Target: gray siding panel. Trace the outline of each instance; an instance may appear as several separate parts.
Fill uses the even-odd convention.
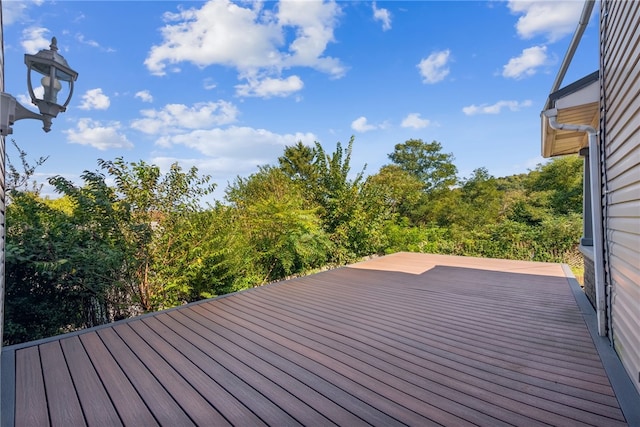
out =
[[[638,378],[640,371],[640,67],[640,2],[606,1],[600,4],[605,10],[601,10],[601,44],[604,102],[603,127],[606,179],[603,190],[606,205],[605,209],[604,228],[606,238],[607,282],[611,287],[612,340],[623,364],[636,388],[640,390]]]
[[[640,239],[636,236],[630,233],[622,233],[615,231],[610,230],[608,234],[609,234],[612,244],[619,245],[625,248],[633,254],[637,254],[640,250]],[[631,265],[634,265],[636,260],[633,257],[626,261]]]
[[[618,289],[624,288],[628,289],[628,294],[632,294],[634,289],[636,290],[635,294],[640,295],[640,289],[634,284],[637,284],[640,278],[640,273],[638,272],[637,265],[634,261],[634,252],[620,245],[617,245],[613,248],[616,253],[616,269],[612,271],[612,277],[617,284]],[[635,300],[633,305],[637,305],[637,300]]]

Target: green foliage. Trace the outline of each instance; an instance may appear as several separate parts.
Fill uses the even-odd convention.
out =
[[[35,164],[31,164],[27,159],[27,153],[18,146],[16,142],[12,139],[12,144],[17,151],[20,162],[20,169],[11,161],[11,157],[7,154],[6,161],[5,193],[11,196],[12,191],[29,191],[39,195],[42,185],[37,183],[33,178],[35,172],[38,167],[45,163],[48,157],[41,157],[35,161]]]
[[[454,159],[453,153],[442,153],[442,146],[437,140],[427,144],[420,139],[411,139],[401,144],[396,144],[393,153],[389,154],[389,159],[403,170],[411,174],[420,180],[424,185],[424,191],[428,193],[436,190],[448,188],[455,184],[457,180],[456,176],[457,168],[453,163]]]
[[[379,205],[378,209],[383,210],[387,218],[395,217],[401,219],[407,219],[411,223],[415,224],[420,223],[425,209],[421,208],[426,204],[425,194],[423,192],[423,184],[418,178],[396,165],[387,165],[382,167],[378,173],[368,177],[365,184],[366,198],[372,201],[376,201]]]
[[[184,277],[176,278],[184,272],[193,270],[198,259],[197,248],[204,244],[201,238],[207,236],[207,229],[201,230],[195,229],[193,222],[201,210],[200,199],[215,190],[208,176],[200,177],[195,166],[185,173],[177,163],[172,164],[167,174],[162,175],[158,167],[144,162],[128,163],[121,158],[111,161],[99,160],[99,165],[115,179],[118,209],[125,213],[122,230],[126,240],[128,254],[126,268],[127,280],[135,294],[135,299],[144,311],[170,307],[192,299],[194,285]]]
[[[109,209],[104,203],[109,196],[100,186],[86,188],[73,194],[73,210],[72,215],[49,205],[31,192],[13,192],[12,201],[7,210],[6,297],[6,325],[5,340],[9,343],[44,337],[69,330],[97,325],[115,319],[120,314],[118,303],[119,274],[124,258],[122,243],[115,224],[102,214]],[[62,187],[68,183],[54,180],[53,184]]]
[[[41,159],[33,167],[20,150],[23,173],[10,166],[10,202],[7,209],[7,279],[6,341],[13,343],[55,334],[256,286],[331,265],[342,265],[371,255],[407,251],[499,258],[562,262],[574,256],[581,230],[582,162],[578,157],[557,158],[525,174],[496,179],[484,168],[477,168],[469,178],[457,179],[452,154],[444,154],[439,142],[426,143],[414,139],[396,145],[390,163],[365,179],[363,170],[352,175],[351,161],[354,139],[345,148],[338,142],[334,152],[328,152],[319,144],[286,147],[276,166],[264,166],[248,177],[238,177],[226,190],[225,203],[203,206],[202,199],[213,191],[208,176],[200,177],[195,167],[185,172],[176,163],[163,175],[157,166],[141,162],[129,163],[120,158],[113,161],[98,160],[102,172],[84,172],[81,187],[59,176],[49,180],[62,197],[51,201],[38,196],[38,186],[30,182]]]
[[[304,191],[306,199],[315,199],[319,182],[318,160],[319,152],[323,148],[317,142],[314,147],[305,146],[301,141],[295,145],[285,147],[284,154],[278,159],[280,169],[292,180],[300,184]]]
[[[462,186],[457,190],[460,194],[458,206],[452,207],[456,212],[455,224],[471,229],[477,228],[491,224],[501,220],[501,201],[497,183],[494,177],[491,176],[485,168],[480,168],[475,170],[470,178],[462,181]]]
[[[300,185],[293,181],[280,169],[264,166],[260,171],[245,179],[238,177],[233,186],[227,189],[227,198],[236,209],[235,221],[242,226],[237,227],[238,238],[233,246],[236,252],[253,271],[253,276],[259,274],[260,279],[256,284],[261,284],[293,274],[297,274],[325,263],[329,252],[330,242],[318,215],[318,208],[312,209],[305,208],[303,193]]]
[[[580,214],[582,210],[583,180],[583,160],[577,155],[555,158],[554,160],[542,165],[538,165],[529,175],[526,186],[531,193],[543,193],[544,200],[548,207],[553,213],[563,215],[574,213]]]
[[[354,140],[353,136],[345,149],[339,141],[334,152],[328,154],[318,142],[312,150],[300,144],[285,149],[285,155],[279,159],[281,170],[301,187],[309,205],[318,209],[318,213],[322,226],[329,238],[333,249],[328,258],[331,263],[342,264],[355,260],[362,256],[376,252],[380,246],[381,234],[379,230],[380,222],[378,217],[379,211],[368,209],[373,206],[363,193],[364,168],[351,179],[351,160]]]

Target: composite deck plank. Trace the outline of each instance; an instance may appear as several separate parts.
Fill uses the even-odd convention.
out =
[[[422,325],[428,329],[437,329],[448,333],[453,332],[465,334],[473,339],[493,345],[502,344],[514,350],[518,350],[518,345],[525,348],[525,351],[551,359],[555,356],[560,360],[565,360],[578,365],[593,366],[601,369],[601,362],[591,343],[591,347],[584,346],[574,347],[561,346],[548,338],[544,331],[539,331],[535,338],[528,335],[524,335],[514,332],[510,333],[503,327],[497,328],[478,325],[477,318],[474,313],[462,314],[440,307],[440,313],[432,314],[426,309],[433,305],[435,301],[419,306],[408,306],[411,301],[415,305],[416,297],[408,301],[403,302],[404,309],[402,315],[403,319],[415,323],[415,327]],[[386,313],[385,317],[394,316],[395,309],[389,301],[373,297],[366,300],[366,307],[374,312],[382,310]],[[304,304],[316,296],[307,294],[300,296],[292,295],[287,297],[287,301],[295,301],[295,304]],[[328,303],[317,308],[332,310],[334,305]],[[279,298],[282,296],[269,293],[264,298]],[[349,308],[359,308],[349,302]],[[569,338],[564,334],[562,339]],[[323,298],[320,294],[317,298]]]
[[[144,338],[148,345],[156,351],[166,362],[168,366],[159,366],[159,369],[174,369],[182,377],[177,381],[173,378],[166,379],[171,383],[176,382],[185,382],[202,396],[207,402],[202,401],[191,393],[172,392],[172,394],[183,394],[183,398],[192,401],[198,400],[204,408],[196,407],[191,409],[185,408],[198,424],[206,421],[217,424],[223,424],[228,420],[231,424],[247,426],[265,426],[264,422],[226,390],[208,376],[188,358],[167,342],[173,334],[167,327],[160,336],[143,321],[129,324],[134,331]],[[201,412],[204,417],[200,422],[192,413]],[[208,415],[214,408],[216,413]],[[224,420],[219,417],[218,412],[223,416]],[[145,363],[148,367],[150,363]],[[142,352],[146,353],[143,348]]]
[[[149,409],[113,357],[103,342],[95,332],[81,334],[79,338],[86,350],[88,355],[106,390],[124,425],[129,426],[147,426],[151,427],[159,425],[149,410]]]
[[[231,425],[228,421],[190,384],[165,360],[146,342],[132,329],[131,324],[121,324],[114,327],[113,329],[139,359],[153,376],[193,422],[197,425],[204,425],[209,424],[218,426]],[[251,419],[246,421],[250,423]]]
[[[312,390],[305,389],[304,384],[287,373],[276,369],[260,357],[248,351],[237,343],[205,327],[188,316],[185,311],[169,313],[159,319],[165,324],[177,332],[200,351],[214,359],[222,368],[231,372],[281,408],[299,423],[305,425],[324,425],[331,422],[317,410],[324,407]],[[285,424],[289,422],[289,416],[278,420],[277,425],[281,422]],[[245,403],[257,411],[254,400]],[[269,414],[262,414],[265,418]],[[217,375],[216,370],[212,374]]]
[[[17,351],[15,356],[16,360],[16,380],[15,391],[16,395],[15,402],[16,407],[15,414],[16,414],[15,423],[16,427],[28,427],[49,426],[49,418],[47,406],[47,401],[38,345]]]
[[[84,426],[86,423],[74,384],[70,375],[59,341],[54,341],[40,345],[42,369],[47,397],[51,427],[59,426],[63,427],[72,426]]]
[[[283,395],[267,390],[270,398],[279,398],[278,404],[289,411],[291,415],[305,425],[325,425],[329,422],[341,425],[361,425],[363,421],[381,425],[396,425],[398,422],[373,407],[368,407],[323,378],[292,364],[286,357],[273,353],[242,336],[241,331],[234,324],[214,323],[215,316],[203,317],[196,313],[198,306],[192,311],[170,314],[189,329],[184,332],[197,331],[203,334],[208,334],[217,346],[253,368],[279,386],[287,394]],[[248,381],[255,385],[255,377],[248,377]],[[202,351],[211,351],[212,347],[206,346]],[[299,399],[304,402],[304,406],[295,402]],[[215,328],[215,334],[207,333]]]
[[[556,264],[405,253],[400,253],[219,298],[12,350],[15,354],[15,425],[38,426],[61,420],[60,410],[72,411],[90,426],[107,416],[128,426],[180,425],[288,425],[466,426],[536,425],[623,426],[625,420],[563,268]]]
[[[465,342],[458,339],[452,339],[449,332],[445,331],[438,334],[433,331],[427,332],[421,332],[421,338],[426,342],[430,342],[444,346],[450,351],[455,351],[458,347],[460,352],[466,352],[465,356],[474,355],[471,353],[480,353],[477,357],[484,356],[495,360],[496,363],[503,364],[510,363],[510,366],[520,367],[527,359],[521,360],[517,358],[522,354],[510,355],[508,351],[498,352],[492,350],[495,346],[488,349],[477,346],[471,337],[471,341]],[[561,370],[555,364],[550,367],[544,366],[539,363],[531,362],[529,368],[534,370],[547,377],[552,376],[555,380],[555,375],[565,374],[569,381],[574,381],[582,382],[582,379],[575,377],[580,375],[576,371],[570,370]],[[387,326],[395,332],[410,328],[411,327],[401,324],[394,325],[387,323]],[[597,375],[591,379],[598,383],[607,385],[604,378]],[[548,368],[556,373],[547,372]],[[597,387],[596,383],[593,387]]]
[[[400,315],[390,312],[386,318],[379,318],[379,311],[370,309],[363,304],[357,305],[343,299],[334,301],[331,307],[338,312],[346,313],[348,315],[356,312],[366,319],[362,321],[395,333],[408,335],[412,339],[421,339],[430,344],[439,346],[446,350],[468,357],[480,360],[492,361],[496,364],[511,367],[521,373],[528,375],[535,375],[554,381],[563,381],[571,385],[581,386],[595,391],[613,393],[604,374],[600,375],[596,374],[590,376],[570,367],[566,369],[556,364],[550,365],[533,361],[525,354],[524,359],[520,359],[521,353],[516,356],[510,355],[506,352],[497,352],[489,348],[483,348],[479,342],[472,339],[465,341],[452,338],[447,330],[440,332],[428,327],[416,331],[413,322],[408,322]]]
[[[429,353],[425,352],[428,348],[418,348],[414,345],[409,346],[397,340],[397,328],[393,332],[385,333],[381,333],[380,326],[376,325],[367,326],[362,323],[357,323],[354,325],[343,317],[337,316],[334,309],[336,307],[326,308],[330,311],[323,312],[323,308],[313,305],[305,305],[305,299],[298,299],[289,301],[292,306],[285,308],[293,313],[305,313],[311,317],[311,321],[315,324],[319,322],[329,322],[328,328],[339,331],[344,331],[346,327],[353,337],[361,334],[370,337],[377,342],[381,341],[390,345],[393,350],[399,345],[403,346],[401,354],[408,354],[412,351],[421,351],[420,356],[422,358],[427,357],[432,354],[437,357],[436,351]],[[272,301],[274,305],[282,305],[281,300],[270,295],[259,296],[260,302]],[[411,344],[419,343],[415,336],[413,337],[409,336]],[[440,360],[446,362],[453,359],[449,357],[441,357]],[[313,295],[310,299],[317,301],[317,295]],[[326,317],[322,317],[319,313],[325,313]],[[466,358],[463,360],[467,361],[470,359]]]
[[[60,341],[79,399],[89,427],[115,426],[121,426],[122,423],[102,383],[78,337],[67,338]]]
[[[346,379],[357,386],[350,391],[354,394],[362,390],[371,390],[383,397],[401,406],[410,411],[423,416],[427,420],[438,423],[445,422],[456,422],[459,426],[474,424],[463,416],[442,409],[439,405],[448,406],[449,402],[434,396],[437,402],[423,400],[411,393],[401,388],[395,388],[373,376],[367,375],[340,360],[322,353],[311,347],[298,344],[289,337],[275,333],[265,327],[269,325],[259,325],[238,315],[234,310],[225,310],[219,303],[216,308],[216,312],[241,327],[243,331],[247,331],[254,335],[256,339],[263,340],[265,345],[278,345],[284,348],[286,357],[296,357],[297,363],[304,363],[307,367],[311,364],[328,370],[322,374],[326,375],[330,372],[337,374],[331,381],[343,382],[339,379]],[[469,418],[473,418],[476,414],[461,408],[461,412]],[[377,408],[378,400],[364,401]],[[499,420],[491,419],[492,425],[499,425]]]
[[[460,316],[456,316],[456,313],[449,313],[431,316],[419,307],[412,307],[403,311],[403,318],[419,324],[426,322],[426,327],[439,329],[456,327],[455,330],[470,334],[480,340],[490,342],[494,339],[494,345],[504,345],[513,349],[517,349],[518,344],[524,345],[527,351],[540,356],[546,355],[549,360],[556,358],[579,365],[593,366],[601,369],[602,365],[599,357],[591,345],[591,350],[587,347],[571,348],[556,350],[557,344],[548,342],[546,334],[540,332],[535,339],[515,333],[503,334],[500,330],[479,326],[471,320],[452,326],[453,321],[460,323]],[[286,299],[287,309],[295,312],[300,307],[308,307],[309,294],[303,297],[292,295]],[[332,306],[322,304],[322,306],[316,306],[306,310],[312,316],[319,311],[324,310],[325,316],[330,318],[336,317]],[[264,294],[264,299],[281,305],[281,295]],[[377,300],[367,299],[369,309],[378,307]],[[395,310],[380,300],[380,308],[390,312]],[[434,324],[442,317],[445,324]]]
[[[387,289],[380,289],[380,286],[374,287],[376,296],[371,297],[367,295],[366,301],[377,296],[379,300],[386,297],[391,303],[399,304],[401,310],[410,310],[414,295],[419,297],[421,292],[429,292],[434,300],[442,301],[443,297],[448,298],[454,307],[460,307],[455,310],[464,314],[466,308],[481,314],[485,313],[491,316],[482,320],[488,323],[507,330],[513,328],[513,332],[519,332],[535,336],[534,331],[543,330],[552,335],[557,333],[561,334],[572,331],[583,335],[580,339],[583,345],[592,346],[587,331],[577,330],[563,318],[562,323],[553,322],[554,328],[550,328],[548,316],[529,316],[522,318],[521,306],[525,306],[530,311],[528,304],[519,303],[515,308],[513,302],[499,311],[495,310],[496,305],[493,300],[484,298],[452,295],[447,291],[447,286],[426,286],[422,289],[412,292],[411,298],[402,298],[403,292],[399,292],[392,286]],[[362,273],[362,269],[349,271],[347,267],[344,274],[336,275],[334,279],[341,278],[350,284],[340,291],[342,298],[350,303],[356,303],[361,300],[360,295],[365,287],[365,283],[353,282],[357,275]],[[393,284],[400,279],[392,273],[375,272],[379,275],[388,275],[388,283]],[[447,313],[439,306],[433,303],[429,308],[433,310],[433,314],[427,311],[424,312],[433,316],[437,313]],[[340,286],[339,282],[326,284],[327,293],[336,292]],[[313,283],[333,278],[324,276],[308,278]],[[581,318],[576,317],[577,324],[584,324]],[[574,316],[578,316],[580,312],[574,311]],[[401,304],[406,302],[410,303],[406,307]],[[375,280],[375,275],[367,280]],[[376,280],[384,280],[379,276]],[[517,321],[519,317],[523,320]]]
[[[142,398],[159,424],[178,427],[196,425],[192,421],[169,393],[112,328],[99,329],[98,334],[106,346],[113,355],[133,386]]]
[[[432,300],[447,304],[447,310],[434,303],[426,307],[425,314],[430,315],[437,322],[436,314],[446,314],[451,306],[456,313],[463,315],[469,310],[473,313],[484,314],[482,321],[493,325],[498,329],[511,330],[534,336],[536,331],[543,330],[550,334],[582,333],[582,344],[591,347],[590,337],[586,331],[576,331],[574,325],[567,321],[566,314],[561,322],[553,322],[549,315],[549,310],[543,315],[531,315],[532,310],[528,303],[519,302],[515,303],[510,303],[505,306],[499,306],[494,299],[483,297],[471,297],[467,295],[452,295],[448,290],[448,284],[441,286],[426,285],[421,289],[413,291],[408,298],[403,296],[403,292],[396,292],[396,288],[382,289],[375,287],[375,295],[367,295],[366,301],[386,298],[391,303],[397,304],[401,310],[411,310],[415,298],[421,301],[420,294],[424,292],[428,292]],[[353,270],[350,274],[346,273],[339,275],[350,282],[350,286],[344,289],[344,298],[351,303],[356,303],[361,299],[358,294],[366,287],[366,283],[351,283],[362,270]],[[578,310],[573,310],[572,316],[578,324],[584,324]],[[389,283],[394,283],[400,279],[389,273],[388,279]],[[330,292],[339,287],[339,283],[332,283],[328,290]],[[316,283],[322,278],[318,277],[313,279]],[[565,310],[566,306],[559,306],[559,310]],[[374,276],[368,280],[375,280]],[[522,308],[526,309],[523,313]],[[377,280],[381,280],[380,276]]]
[[[304,322],[296,322],[293,318],[279,317],[269,310],[260,310],[259,303],[252,301],[242,307],[238,306],[234,307],[235,312],[251,312],[250,317],[264,325],[271,317],[280,320],[277,325],[286,325],[285,327],[275,326],[275,332],[279,331],[303,345],[311,346],[327,355],[338,358],[351,366],[388,383],[396,388],[406,390],[416,396],[424,396],[424,398],[453,413],[466,414],[466,418],[473,422],[488,423],[487,415],[511,424],[544,425],[543,422],[552,421],[556,424],[572,422],[570,418],[562,415],[555,415],[546,410],[541,410],[530,404],[524,405],[520,402],[472,385],[467,382],[452,379],[445,376],[439,376],[438,381],[433,378],[437,375],[415,369],[411,371],[409,365],[390,358],[388,354],[371,351],[366,340],[361,341],[365,350],[357,349],[352,343],[342,344],[333,337],[327,337],[317,325],[308,323],[303,327],[299,326]],[[473,414],[466,413],[466,406],[477,412]],[[465,409],[461,409],[460,402],[464,402]],[[234,304],[240,304],[239,299],[235,299]],[[226,304],[233,304],[227,300]]]
[[[471,342],[480,349],[491,351],[496,347],[500,347],[500,353],[506,356],[512,356],[510,361],[516,358],[534,363],[539,362],[543,363],[553,360],[553,366],[557,368],[566,368],[571,370],[564,372],[570,374],[578,369],[577,375],[584,379],[587,374],[593,375],[591,380],[595,382],[608,383],[598,360],[591,364],[581,362],[582,358],[565,361],[558,359],[554,360],[549,353],[527,351],[527,345],[535,346],[535,341],[530,342],[524,337],[520,340],[523,348],[519,349],[515,347],[516,339],[512,340],[513,346],[500,346],[500,340],[491,341],[490,337],[491,329],[486,333],[480,335],[468,332],[466,328],[458,328],[453,319],[446,324],[439,325],[434,322],[427,322],[423,319],[405,312],[401,317],[390,310],[384,320],[393,321],[398,328],[419,328],[423,326],[422,331],[446,336],[462,343]],[[376,302],[372,300],[367,309],[372,317],[380,308],[384,308],[384,304],[380,303],[380,307],[376,307]],[[457,317],[470,316],[480,319],[481,317],[472,313],[462,313]],[[584,351],[578,353],[585,354],[597,355],[594,350],[590,352]],[[450,316],[455,316],[456,312],[449,310]],[[351,303],[348,308],[353,308]]]
[[[211,401],[220,406],[225,416],[233,424],[242,425],[247,412],[253,413],[267,424],[285,426],[301,424],[289,415],[285,409],[295,410],[302,405],[295,405],[293,396],[284,390],[280,393],[276,393],[276,386],[250,367],[242,364],[230,355],[224,355],[222,350],[214,346],[203,337],[192,333],[181,324],[173,320],[170,315],[149,318],[144,320],[145,325],[161,335],[207,376],[215,381],[216,385],[211,384],[205,392],[213,394]],[[221,389],[233,396],[236,400],[224,399],[224,405],[220,405],[219,394]],[[224,361],[231,362],[231,366],[222,366]],[[278,394],[284,394],[283,398],[277,399]],[[266,396],[273,397],[275,403]],[[242,378],[246,378],[250,383],[245,382]],[[210,350],[208,354],[202,348]],[[311,412],[312,408],[307,408],[307,412]]]
[[[532,394],[531,387],[523,387],[519,390],[513,387],[511,382],[508,387],[497,383],[491,378],[484,380],[467,376],[462,382],[459,369],[450,369],[440,364],[435,366],[423,363],[422,359],[417,357],[411,360],[406,351],[396,351],[392,345],[383,350],[375,339],[364,340],[362,333],[345,334],[347,326],[343,323],[336,323],[332,326],[310,313],[303,315],[294,315],[295,308],[275,302],[268,304],[268,299],[254,295],[247,303],[253,313],[259,310],[265,317],[277,317],[282,323],[299,326],[290,326],[307,337],[318,335],[315,339],[337,350],[361,354],[360,361],[368,357],[368,363],[373,365],[382,361],[391,361],[395,364],[390,368],[400,377],[405,376],[409,380],[422,377],[435,383],[422,385],[432,390],[451,388],[475,397],[482,397],[487,402],[504,405],[504,408],[517,412],[530,407],[537,408],[525,415],[540,417],[540,411],[554,413],[566,418],[558,418],[554,421],[558,424],[569,422],[568,417],[587,423],[591,422],[598,423],[607,422],[610,418],[622,420],[619,410],[592,402],[582,404],[582,400],[563,399],[564,395],[556,393],[555,397],[562,401],[549,400],[550,391],[546,389],[539,389],[537,396]],[[606,416],[602,417],[593,414],[593,405],[600,405],[599,410]],[[461,394],[459,399],[468,405],[470,399]],[[486,410],[487,406],[481,402],[480,410]],[[455,399],[456,397],[445,391],[448,398]],[[569,405],[569,403],[580,406],[580,410]],[[545,415],[544,420],[549,421],[551,417]],[[507,398],[502,402],[500,398]]]
[[[264,339],[254,331],[239,326],[231,320],[206,309],[205,306],[196,306],[189,312],[179,313],[188,315],[188,319],[196,323],[186,323],[191,328],[197,329],[203,327],[215,328],[217,333],[231,343],[237,344],[270,366],[263,374],[276,374],[273,381],[280,381],[281,376],[287,379],[291,377],[294,381],[291,385],[283,384],[285,388],[336,423],[343,424],[339,422],[345,410],[365,422],[374,425],[394,426],[399,425],[436,425],[423,417],[406,409],[396,403],[383,398],[374,391],[361,387],[331,370],[312,361],[295,352],[291,351],[279,343]],[[373,400],[375,405],[368,404]]]

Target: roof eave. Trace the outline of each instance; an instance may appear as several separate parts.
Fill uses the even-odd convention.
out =
[[[599,120],[600,89],[599,80],[599,74],[597,71],[549,95],[548,104],[558,111],[556,122],[579,125],[587,125],[597,129]],[[543,113],[541,117],[542,131],[542,142],[541,150],[542,156],[546,158],[578,153],[583,148],[588,145],[588,136],[583,132],[552,129],[548,120]]]

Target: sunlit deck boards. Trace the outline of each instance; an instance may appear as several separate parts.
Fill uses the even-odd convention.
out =
[[[30,345],[10,347],[4,350],[2,378],[4,382],[2,418],[21,426],[54,425],[168,425],[276,425],[333,425],[495,426],[578,425],[610,426],[627,425],[561,265],[403,253],[259,288],[153,315]]]

